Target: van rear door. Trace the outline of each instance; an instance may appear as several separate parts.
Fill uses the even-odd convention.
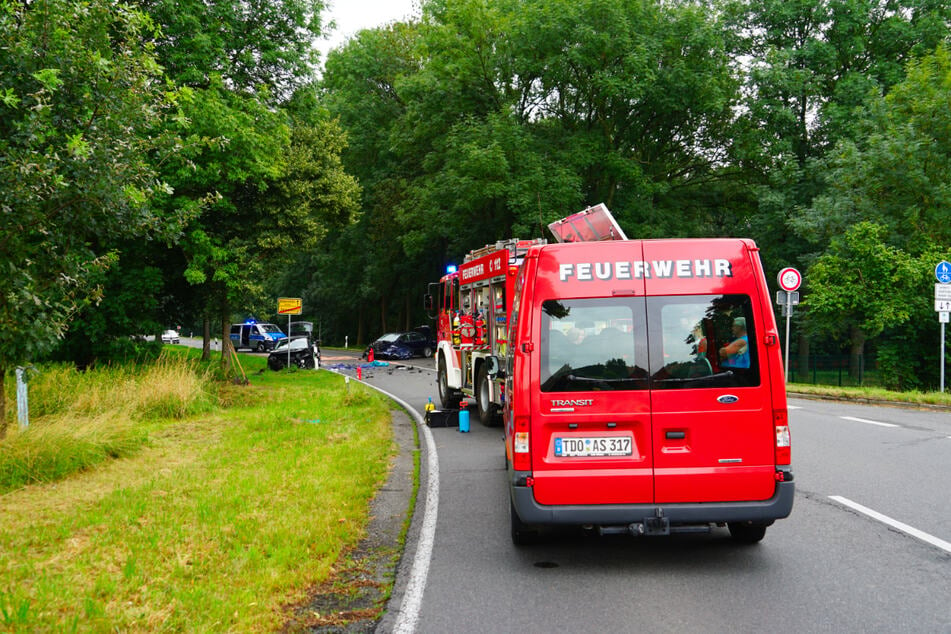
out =
[[[530,306],[533,314],[531,340],[538,343],[532,358],[531,450],[534,500],[543,505],[604,504],[637,504],[653,502],[653,459],[646,337],[646,310],[642,280],[635,279],[631,262],[640,259],[640,242],[620,242],[549,245],[540,252]]]
[[[737,240],[724,241],[645,242],[644,253],[654,272],[671,270],[672,276],[654,275],[647,280],[647,313],[650,360],[655,503],[742,501],[771,498],[775,488],[775,435],[769,370],[770,356],[762,342],[764,332],[775,331],[772,314],[763,314],[761,296],[766,291],[752,244]]]

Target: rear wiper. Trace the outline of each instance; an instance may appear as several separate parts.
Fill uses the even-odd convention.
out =
[[[703,381],[716,378],[732,376],[735,374],[731,371],[726,371],[718,373],[703,376],[680,378],[676,378],[654,379],[653,381],[657,383],[672,382],[684,382]]]
[[[566,378],[570,381],[604,383],[613,383],[631,381],[643,381],[646,379],[640,379],[631,377],[617,378],[602,378],[582,377],[569,374]]]

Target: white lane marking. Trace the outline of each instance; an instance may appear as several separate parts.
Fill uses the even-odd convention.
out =
[[[846,420],[879,426],[886,427],[894,428],[899,427],[899,425],[888,423],[879,422],[861,418],[845,416],[841,416],[840,419]]]
[[[849,507],[874,519],[945,551],[951,554],[951,543],[948,542],[884,515],[841,496],[829,496],[829,498],[845,506]]]
[[[402,399],[372,384],[361,382],[382,393],[399,404],[411,414],[422,431],[426,443],[428,458],[428,474],[424,513],[418,543],[409,578],[393,631],[402,634],[412,634],[417,628],[432,555],[437,520],[439,493],[439,468],[437,451],[431,431],[418,411]]]
[[[802,409],[802,406],[799,406],[787,405],[787,409],[790,410],[795,410]]]
[[[401,634],[412,634],[417,628],[432,555],[437,519],[439,495],[439,466],[436,446],[430,429],[416,410],[404,404],[407,409],[413,413],[419,427],[422,431],[426,442],[428,457],[428,473],[425,509],[418,544],[406,590],[400,608],[394,632]],[[399,398],[396,402],[402,402]]]

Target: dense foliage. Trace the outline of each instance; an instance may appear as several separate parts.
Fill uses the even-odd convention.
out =
[[[931,308],[930,269],[949,253],[951,56],[948,47],[951,4],[945,0],[676,0],[425,0],[418,18],[361,32],[328,56],[319,79],[313,41],[324,29],[322,0],[141,0],[124,5],[93,0],[0,1],[3,43],[0,49],[0,148],[4,267],[0,366],[40,357],[66,334],[59,355],[87,363],[115,349],[102,342],[181,324],[219,336],[233,318],[272,315],[277,295],[298,296],[329,342],[365,342],[388,329],[408,328],[426,320],[419,302],[427,284],[470,249],[508,237],[544,237],[545,224],[591,204],[606,203],[630,237],[745,236],[758,240],[769,275],[790,264],[805,272],[804,302],[795,314],[799,348],[878,354],[892,385],[929,387],[937,382],[937,321]]]

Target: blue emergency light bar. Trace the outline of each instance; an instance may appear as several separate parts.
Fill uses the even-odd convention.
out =
[[[456,273],[457,271],[457,266],[455,265],[447,265],[446,269],[446,273],[449,274]]]

